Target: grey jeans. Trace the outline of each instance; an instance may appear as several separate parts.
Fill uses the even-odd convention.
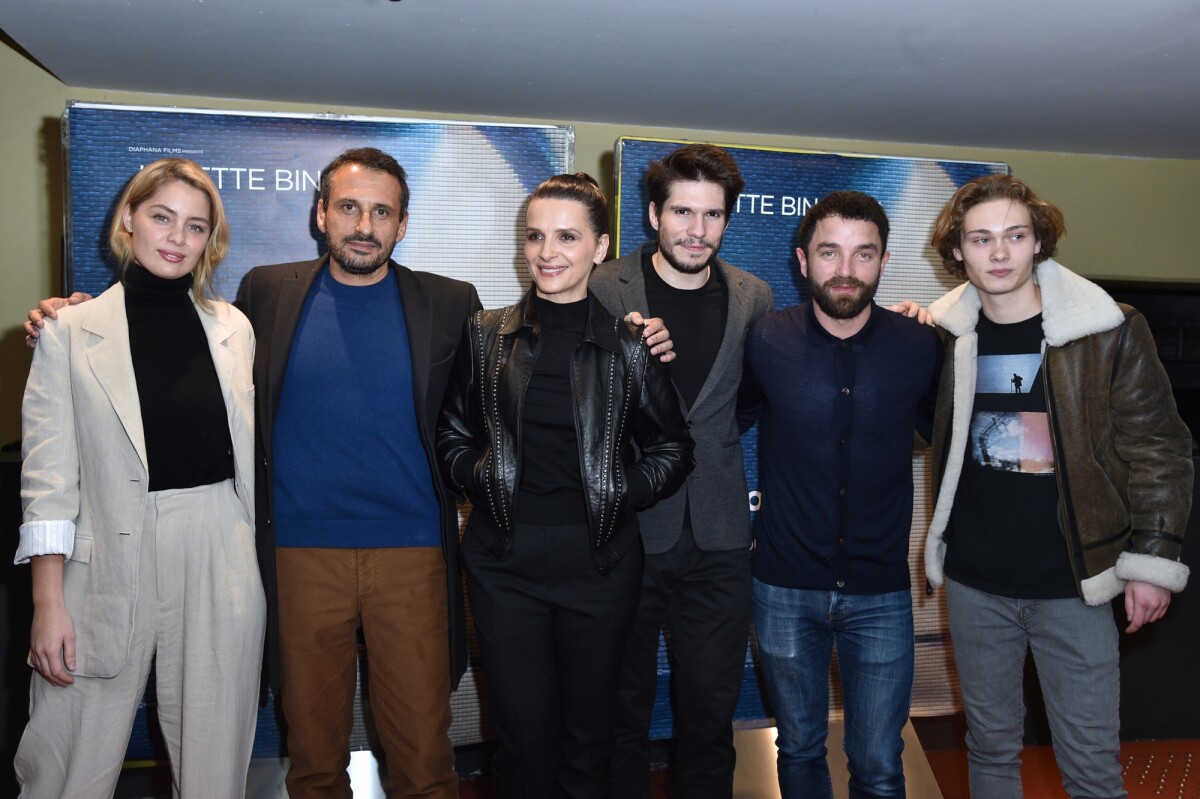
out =
[[[1025,709],[1023,700],[1022,679],[1027,647],[1032,650],[1052,735],[1053,748],[1067,794],[1074,799],[1121,799],[1125,798],[1120,762],[1118,633],[1110,605],[1090,607],[1078,599],[1016,599],[994,595],[946,580],[949,623],[968,725],[969,777],[972,799],[1019,799],[1022,795],[1020,768]]]

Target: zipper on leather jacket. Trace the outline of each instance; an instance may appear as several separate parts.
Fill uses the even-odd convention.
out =
[[[624,430],[628,420],[629,406],[631,401],[633,377],[638,374],[639,365],[638,360],[644,351],[640,342],[634,349],[623,371],[624,388],[622,409],[613,424],[612,434],[614,445],[624,437]],[[619,452],[613,451],[610,459],[611,467],[614,471],[613,478],[610,483],[613,487],[614,497],[609,537],[615,533],[616,522],[620,515],[621,502],[625,498],[616,490],[623,463]],[[609,404],[611,410],[616,382],[615,377],[616,355],[610,359]],[[618,318],[614,322],[614,333],[618,332],[622,320]]]
[[[593,537],[591,544],[593,549],[598,551],[602,543],[610,539],[614,533],[622,498],[619,489],[617,472],[620,455],[615,446],[619,430],[619,421],[615,416],[613,407],[615,400],[617,354],[609,354],[606,397],[603,415],[604,423],[601,452],[602,456],[600,487],[603,495],[599,509],[598,529],[590,531]],[[573,391],[576,378],[576,362],[573,357],[571,367],[571,376]],[[577,438],[582,449],[583,436],[576,417]],[[586,474],[581,448],[580,455],[582,473]],[[606,512],[611,505],[611,515],[606,516]],[[592,514],[588,512],[589,524]]]
[[[603,538],[604,520],[603,516],[605,503],[601,503],[600,512],[601,516],[598,524],[594,524],[593,516],[587,496],[586,484],[588,471],[584,454],[585,438],[581,425],[578,404],[579,393],[577,382],[577,356],[579,348],[583,345],[582,341],[573,348],[569,368],[569,378],[572,402],[572,418],[576,434],[576,452],[579,463],[580,473],[584,481],[585,502],[589,504],[586,520],[589,528],[590,545],[593,550],[598,549],[599,543]],[[604,439],[607,441],[611,419],[606,413]],[[606,480],[601,484],[606,492],[608,489],[608,484]]]
[[[499,407],[500,373],[504,358],[504,335],[496,334],[496,353],[493,371],[489,373],[487,342],[483,326],[477,322],[480,365],[480,381],[485,417],[490,424],[490,472],[484,486],[491,506],[493,519],[508,533],[512,532],[511,507],[507,506],[503,490],[498,497],[492,487],[502,484],[504,453]],[[498,329],[504,329],[511,312],[507,310],[500,320]],[[481,318],[483,312],[479,311],[477,318]]]
[[[1065,470],[1065,460],[1060,446],[1061,436],[1053,409],[1053,394],[1049,364],[1049,348],[1043,353],[1042,360],[1043,383],[1049,432],[1055,455],[1055,478],[1058,488],[1058,506],[1059,524],[1068,552],[1068,560],[1076,585],[1077,592],[1082,597],[1082,580],[1077,559],[1081,557],[1081,553],[1076,550],[1073,533],[1078,533],[1070,500],[1069,487]]]
[[[523,427],[523,411],[528,385],[532,377],[533,368],[540,356],[541,338],[534,335],[533,358],[531,367],[525,374],[518,395],[516,410],[516,422],[514,436],[514,458],[516,462],[511,489],[511,511],[515,525],[515,508],[521,482],[521,474],[523,467],[522,453]],[[499,372],[496,379],[499,383]]]

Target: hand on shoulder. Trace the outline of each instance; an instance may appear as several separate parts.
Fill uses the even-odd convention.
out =
[[[30,349],[35,349],[42,328],[44,328],[46,319],[56,320],[58,311],[70,305],[76,305],[92,299],[92,295],[82,292],[75,292],[66,298],[57,297],[44,299],[38,303],[37,307],[29,311],[23,326],[26,334],[25,342]]]

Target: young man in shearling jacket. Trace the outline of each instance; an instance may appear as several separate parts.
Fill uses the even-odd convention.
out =
[[[946,583],[950,626],[967,719],[971,794],[976,799],[1020,796],[1020,759],[1024,711],[1021,682],[1027,647],[1032,648],[1051,727],[1055,753],[1070,797],[1124,797],[1120,763],[1118,634],[1109,602],[1123,593],[1129,633],[1162,617],[1189,574],[1178,558],[1191,503],[1192,469],[1189,432],[1180,419],[1146,321],[1135,309],[1115,303],[1103,290],[1052,260],[1057,241],[1065,232],[1061,211],[1013,177],[992,175],[967,183],[939,214],[932,242],[951,273],[968,280],[929,307],[935,322],[950,333],[934,425],[933,455],[936,504],[925,552],[927,578],[933,587]]]

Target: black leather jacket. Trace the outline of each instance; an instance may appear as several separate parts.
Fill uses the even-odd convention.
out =
[[[636,509],[629,502],[629,470],[636,470],[650,484],[652,500],[670,495],[680,487],[693,466],[693,445],[666,368],[648,352],[638,328],[613,317],[590,292],[589,316],[582,343],[575,348],[570,377],[592,552],[602,573],[620,557],[609,545],[615,532],[633,519]],[[474,502],[474,513],[484,513],[496,536],[487,546],[499,558],[505,557],[513,539],[514,501],[520,481],[523,452],[520,424],[525,393],[539,352],[539,327],[531,290],[518,305],[475,313],[467,322],[439,424],[437,448],[440,461],[450,483]]]

